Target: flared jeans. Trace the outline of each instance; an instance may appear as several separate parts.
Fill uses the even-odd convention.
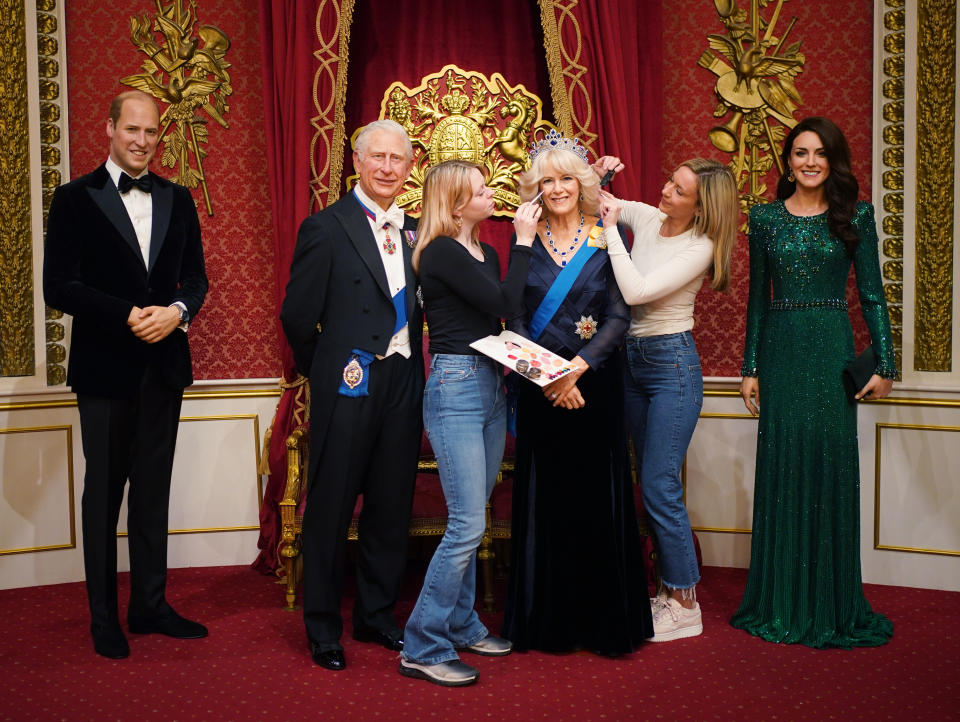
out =
[[[429,665],[458,659],[457,649],[469,646],[485,638],[489,633],[474,610],[477,550],[485,528],[485,508],[496,481],[504,449],[506,426],[506,409],[501,365],[484,356],[437,354],[431,359],[431,372],[426,383],[423,403],[424,425],[436,458],[447,509],[446,531],[428,567],[422,590],[405,628],[403,659]]]

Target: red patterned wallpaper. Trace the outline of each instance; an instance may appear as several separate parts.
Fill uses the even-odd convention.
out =
[[[871,188],[873,28],[872,5],[861,0],[832,0],[828,2],[785,2],[777,29],[782,30],[794,15],[798,19],[790,35],[791,42],[801,41],[807,64],[795,83],[805,103],[794,113],[797,120],[808,115],[826,115],[839,124],[851,146],[853,171],[861,184],[861,198],[869,201]],[[664,139],[664,177],[688,157],[704,156],[727,162],[732,157],[715,149],[706,136],[710,128],[717,124],[712,114],[716,101],[713,89],[716,76],[696,64],[707,45],[707,33],[724,33],[713,3],[705,0],[685,0],[664,3],[665,56]],[[735,252],[732,287],[728,293],[716,293],[705,286],[697,300],[695,335],[705,376],[738,376],[742,354],[748,281],[748,254],[746,237],[741,235]],[[858,349],[869,343],[855,294],[848,293]],[[774,171],[767,180],[768,194],[773,199],[777,178]],[[772,5],[760,14],[768,19],[772,12]]]
[[[210,122],[209,155],[204,163],[216,216],[200,215],[211,288],[205,307],[190,330],[197,379],[270,377],[280,374],[278,325],[273,305],[270,210],[265,158],[258,13],[256,4],[242,0],[199,0],[200,23],[218,26],[232,42],[227,58],[235,91],[229,99],[229,131]],[[833,118],[843,128],[851,144],[854,171],[861,183],[861,198],[870,199],[872,116],[872,5],[856,0],[835,0],[831,2],[792,2],[784,5],[781,26],[797,15],[790,39],[801,41],[807,64],[796,85],[805,102],[795,115],[822,114]],[[74,178],[95,168],[108,154],[104,127],[109,99],[124,88],[117,79],[138,72],[142,56],[129,40],[129,16],[155,12],[155,4],[146,0],[126,4],[121,12],[93,0],[73,0],[66,4],[71,172]],[[713,3],[706,0],[677,0],[664,5],[666,71],[664,99],[664,177],[681,161],[697,155],[729,160],[708,142],[707,133],[714,124],[714,75],[696,64],[707,45],[706,34],[723,32]],[[734,257],[732,291],[723,295],[704,289],[698,299],[696,336],[706,376],[739,376],[748,276],[746,239],[741,236]],[[854,294],[850,299],[858,348],[867,344],[866,335]],[[155,160],[153,170],[167,176],[172,175]],[[767,179],[771,195],[776,178]]]
[[[258,4],[244,0],[201,0],[196,4],[200,23],[218,27],[232,42],[226,56],[234,92],[228,99],[228,130],[213,122],[208,122],[209,138],[204,166],[215,215],[207,216],[200,190],[196,189],[210,288],[205,305],[189,330],[196,379],[229,379],[275,377],[280,374],[279,326],[274,308],[270,211],[265,150]],[[119,78],[139,72],[144,56],[129,40],[131,15],[155,14],[156,4],[147,0],[112,5],[93,0],[70,0],[66,7],[71,177],[83,175],[102,163],[109,153],[105,127],[111,97],[127,88],[119,84]],[[171,178],[170,169],[159,166],[159,151],[150,169]]]

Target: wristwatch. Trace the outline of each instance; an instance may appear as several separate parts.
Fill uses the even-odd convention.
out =
[[[186,323],[189,319],[189,315],[185,306],[182,302],[173,302],[172,306],[178,308],[181,323]]]

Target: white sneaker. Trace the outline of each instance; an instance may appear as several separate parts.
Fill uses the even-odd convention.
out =
[[[650,641],[655,642],[663,642],[697,636],[702,633],[702,617],[698,602],[692,609],[687,609],[674,599],[668,598],[664,604],[654,612],[653,620],[654,626],[654,635]]]
[[[650,598],[651,609],[654,615],[661,607],[666,606],[668,595],[665,587],[661,587],[658,592],[656,597]]]
[[[458,660],[453,660],[431,665],[425,665],[406,660],[401,658],[399,671],[402,675],[419,679],[423,679],[442,686],[464,686],[472,684],[477,681],[479,674],[478,670]]]
[[[468,651],[478,655],[495,657],[509,655],[512,650],[512,643],[508,640],[492,635],[488,636],[471,645],[457,649],[457,651]]]

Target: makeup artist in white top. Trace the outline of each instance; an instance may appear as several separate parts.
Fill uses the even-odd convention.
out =
[[[739,212],[735,178],[726,166],[713,160],[694,159],[681,164],[664,185],[658,207],[619,199],[602,192],[600,211],[608,253],[621,294],[631,307],[631,322],[626,339],[625,405],[642,481],[643,501],[654,530],[661,569],[661,591],[652,602],[655,643],[699,635],[702,631],[701,612],[694,592],[700,576],[689,518],[683,502],[680,469],[703,403],[701,366],[692,334],[695,297],[708,271],[712,271],[712,288],[725,291],[729,283],[729,262],[736,235]],[[624,167],[617,158],[603,157],[592,167],[600,175]],[[615,226],[620,221],[634,232],[633,253],[628,253]]]

